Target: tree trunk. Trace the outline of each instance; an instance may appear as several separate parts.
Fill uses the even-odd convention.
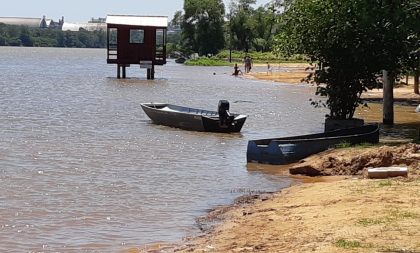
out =
[[[383,123],[386,125],[393,125],[394,123],[394,112],[393,105],[394,101],[393,92],[393,85],[395,80],[392,74],[391,75],[388,71],[384,70],[383,73]]]
[[[420,94],[419,89],[420,70],[416,70],[414,73],[414,93],[416,94]]]

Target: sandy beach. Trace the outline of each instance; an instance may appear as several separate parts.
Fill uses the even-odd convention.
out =
[[[333,157],[341,157],[336,165],[336,174],[343,171],[343,167],[352,165],[347,159],[366,160],[382,165],[408,165],[410,172],[408,177],[376,180],[366,179],[366,169],[361,167],[352,173],[347,171],[348,176],[313,177],[295,176],[289,175],[289,166],[269,166],[262,170],[271,170],[280,175],[288,175],[296,179],[296,184],[279,192],[272,194],[249,195],[239,198],[233,205],[217,208],[201,219],[201,222],[223,221],[205,231],[201,236],[186,239],[181,245],[155,245],[147,250],[131,249],[130,253],[143,252],[297,252],[420,252],[420,145],[408,144],[400,146],[390,146],[329,150],[304,160],[325,172],[331,172],[325,164]],[[297,163],[294,167],[302,166]]]
[[[319,180],[315,183],[298,176],[300,183],[273,195],[260,195],[250,204],[240,204],[216,215],[225,221],[203,236],[188,241],[181,247],[177,248],[174,252],[420,252],[420,145],[410,144],[401,147],[384,146],[380,148],[331,150],[314,156],[308,160],[322,169],[322,162],[332,157],[339,157],[344,160],[363,156],[387,165],[409,164],[410,173],[408,178],[400,178],[377,180],[365,179],[363,168],[357,173],[351,173],[345,177],[327,177],[331,180]],[[278,173],[287,173],[287,167],[283,167]],[[378,159],[377,153],[383,154],[382,159]],[[358,173],[358,176],[349,176]],[[342,165],[349,163],[344,161]]]
[[[262,80],[285,83],[297,84],[306,83],[302,80],[312,72],[309,69],[310,65],[306,63],[281,63],[279,64],[271,64],[273,71],[259,72],[250,72],[244,76],[248,78]],[[401,102],[408,101],[413,101],[416,103],[420,104],[420,95],[413,92],[414,88],[414,80],[412,76],[408,80],[408,85],[401,85],[395,88],[394,89],[394,99]],[[376,100],[374,101],[382,100],[383,96],[383,89],[373,89],[363,94],[362,98],[369,100]],[[268,66],[265,64],[260,64],[257,66]],[[404,77],[401,81],[405,81]]]
[[[274,195],[268,199],[258,199],[254,204],[235,209],[225,214],[226,221],[209,234],[190,243],[176,252],[420,252],[420,181],[417,177],[408,179],[384,180],[348,180],[325,183],[313,183],[294,186]]]

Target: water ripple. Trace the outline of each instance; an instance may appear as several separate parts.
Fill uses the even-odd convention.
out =
[[[288,185],[288,179],[247,171],[245,154],[247,140],[304,133],[322,129],[322,116],[325,112],[310,107],[311,88],[252,81],[230,77],[227,67],[187,67],[171,62],[164,67],[157,67],[158,80],[145,81],[145,71],[134,67],[128,69],[129,80],[115,80],[115,66],[105,65],[106,51],[81,49],[10,48],[0,47],[0,69],[2,73],[0,80],[0,251],[35,252],[96,252],[115,252],[157,241],[178,241],[187,234],[198,232],[193,219],[216,205],[229,203],[242,193],[234,189],[251,189],[255,191],[272,191]],[[184,131],[152,124],[140,107],[141,102],[167,102],[201,108],[216,109],[219,99],[230,99],[232,111],[250,115],[241,134],[213,134]]]

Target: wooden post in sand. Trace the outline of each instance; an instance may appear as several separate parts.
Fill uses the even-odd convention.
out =
[[[393,89],[394,79],[392,74],[389,74],[389,72],[385,70],[383,70],[383,123],[386,125],[393,125],[394,123],[394,110],[393,106],[394,102]]]

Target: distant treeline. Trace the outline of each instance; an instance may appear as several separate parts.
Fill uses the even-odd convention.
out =
[[[14,46],[37,47],[58,47],[81,48],[105,48],[107,42],[106,31],[95,31],[91,32],[82,29],[77,32],[56,30],[52,29],[30,28],[31,27],[21,26],[7,25],[0,23],[0,46]]]

